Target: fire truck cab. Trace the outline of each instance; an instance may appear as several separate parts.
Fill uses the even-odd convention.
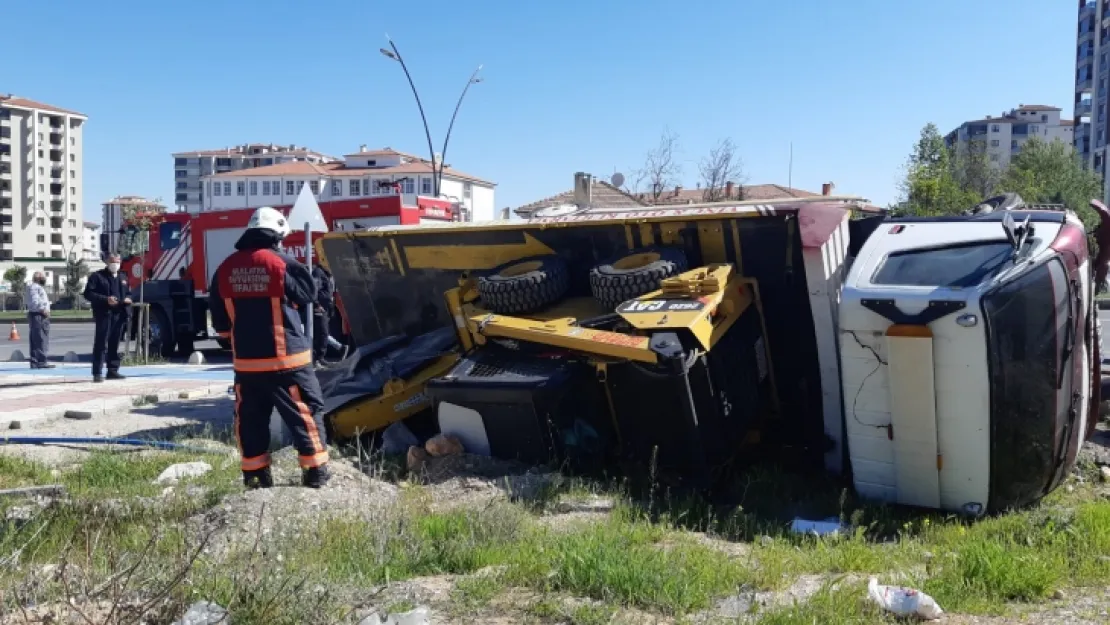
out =
[[[210,331],[208,317],[208,282],[220,263],[234,251],[234,245],[244,231],[254,208],[194,213],[181,212],[150,215],[143,218],[143,227],[129,222],[119,230],[116,251],[121,255],[121,268],[140,301],[150,304],[150,347],[166,356],[192,353],[195,341],[217,339],[226,350],[229,346]],[[460,212],[454,202],[418,197],[416,206],[406,206],[399,195],[319,203],[320,210],[331,231],[354,231],[376,226],[447,222],[459,220]],[[282,243],[286,251],[303,263],[306,259],[304,233],[295,229]],[[332,317],[332,337],[345,337],[341,292],[336,295],[338,314]],[[108,251],[110,238],[106,234],[101,237],[102,251]],[[293,205],[274,207],[288,214]],[[138,328],[133,325],[132,332],[137,334]]]

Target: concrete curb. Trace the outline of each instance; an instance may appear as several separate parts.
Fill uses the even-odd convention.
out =
[[[156,397],[158,403],[173,401],[184,401],[181,396],[186,393],[189,400],[205,397],[227,397],[229,382],[224,382],[197,380],[194,388],[157,391],[153,389],[131,389],[125,394],[115,397],[98,398],[84,402],[59,404],[43,408],[35,408],[22,410],[6,415],[0,414],[0,429],[10,428],[12,422],[19,422],[21,429],[36,424],[65,418],[66,413],[85,412],[91,413],[93,419],[149,407],[154,404],[149,399]],[[146,400],[140,405],[135,405],[138,399]]]

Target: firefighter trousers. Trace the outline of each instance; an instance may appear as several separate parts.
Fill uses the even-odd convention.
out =
[[[268,373],[235,373],[235,429],[242,459],[241,465],[243,472],[264,469],[270,465],[270,418],[275,408],[291,434],[302,468],[318,467],[329,461],[322,418],[323,400],[318,381],[312,367],[303,367],[291,371]]]

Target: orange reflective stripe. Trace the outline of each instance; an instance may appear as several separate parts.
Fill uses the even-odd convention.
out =
[[[289,392],[300,415],[305,425],[307,433],[315,451],[319,456],[321,452],[326,455],[326,449],[321,440],[319,431],[316,425],[316,422],[307,404],[303,401],[300,389],[297,385],[289,386]],[[302,455],[302,463],[304,458]]]
[[[234,384],[235,399],[233,417],[234,430],[238,449],[241,456],[243,451],[241,433],[240,429],[241,421],[240,413],[242,400],[241,397],[241,384]]]
[[[244,372],[270,372],[287,370],[309,365],[312,361],[311,350],[297,354],[276,358],[265,358],[255,359],[235,358],[233,367],[235,371]]]
[[[312,456],[298,456],[300,467],[304,469],[318,467],[326,464],[329,460],[329,456],[327,451],[323,451]]]
[[[280,358],[287,355],[285,333],[283,320],[284,318],[280,298],[271,298],[271,306],[273,330],[274,334],[275,355]]]
[[[216,332],[218,337],[226,339],[230,337],[230,332]]]
[[[241,469],[244,471],[254,471],[267,468],[270,464],[270,457],[268,453],[249,458],[245,457],[241,459]]]

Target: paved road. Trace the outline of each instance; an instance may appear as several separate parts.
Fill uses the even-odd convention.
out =
[[[52,360],[59,360],[68,351],[75,351],[82,361],[90,361],[94,334],[94,323],[56,323],[51,326],[49,353]],[[29,354],[29,337],[27,323],[16,324],[20,339],[19,341],[10,341],[2,334],[9,334],[11,325],[0,325],[0,362],[8,361],[13,350],[19,349],[25,356]],[[203,352],[209,361],[215,363],[231,362],[229,355],[219,349],[214,341],[197,342],[195,347]]]

